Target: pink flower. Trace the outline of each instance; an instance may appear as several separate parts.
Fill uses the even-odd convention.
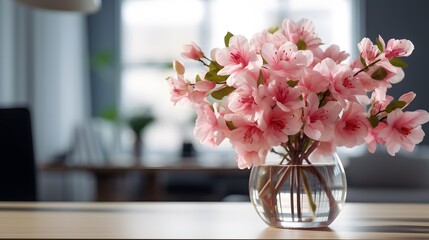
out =
[[[184,50],[181,54],[181,56],[188,59],[197,60],[197,61],[201,59],[204,55],[204,54],[199,46],[193,42],[189,43],[191,44],[184,45]]]
[[[248,120],[237,114],[225,114],[225,120],[232,122],[235,127],[230,133],[229,137],[231,143],[235,148],[240,150],[249,152],[254,151],[258,151],[262,149],[268,150],[271,148],[267,141],[265,132],[259,128],[257,122],[248,121]]]
[[[359,104],[354,102],[349,102],[341,117],[336,123],[335,128],[335,142],[337,146],[341,146],[352,147],[359,145],[365,142],[364,138],[368,135],[369,131],[369,127],[368,117],[366,112],[363,106]]]
[[[282,45],[287,42],[287,40],[282,30],[280,29],[279,29],[270,36],[273,36],[269,39],[271,40],[270,42],[272,43],[278,48]]]
[[[386,107],[395,99],[392,96],[386,95],[385,89],[379,90],[381,89],[375,89],[373,93],[372,92],[371,101],[372,107],[370,110],[371,115],[374,115],[379,114],[379,116],[387,116],[387,113],[383,111],[387,108]],[[405,105],[401,108],[403,109],[410,104],[415,97],[417,95],[413,92],[409,92],[403,95],[397,100],[405,102]]]
[[[393,84],[398,83],[403,80],[403,79],[405,75],[403,69],[392,65],[387,58],[381,58],[381,61],[376,64],[368,73],[370,76],[376,69],[377,71],[378,67],[382,67],[386,70],[387,74],[386,77],[380,82],[388,82],[389,84]],[[390,87],[392,86],[387,86]]]
[[[368,64],[372,63],[380,53],[380,52],[377,46],[373,44],[371,40],[368,38],[363,38],[359,44],[358,43],[358,47],[360,54],[360,55],[366,62]]]
[[[176,72],[176,76],[171,76],[167,78],[167,82],[168,82],[170,86],[170,90],[171,100],[175,105],[180,102],[185,103],[189,103],[190,101],[190,96],[193,91],[193,87],[189,85],[184,78],[185,69],[183,65],[180,61],[173,61],[173,67]],[[200,94],[199,98],[201,101],[204,97],[204,94]],[[198,96],[193,96],[196,97]]]
[[[304,101],[300,99],[302,93],[300,89],[290,87],[286,81],[282,80],[273,79],[269,83],[267,87],[267,91],[266,96],[270,99],[281,109],[285,112],[289,112],[293,109],[298,109],[304,107]]]
[[[251,121],[255,121],[258,116],[260,115],[261,107],[257,104],[258,100],[260,94],[258,88],[256,87],[256,83],[243,83],[229,95],[228,100],[228,107],[231,111],[235,113],[240,114]]]
[[[178,61],[174,61],[173,64],[174,69],[176,72],[176,76],[171,76],[167,78],[167,82],[168,82],[170,86],[170,90],[171,100],[175,105],[179,103],[185,103],[197,104],[204,100],[208,92],[216,86],[216,83],[204,80],[198,81],[197,83],[193,84],[185,80],[184,75],[185,69],[182,63]],[[204,78],[201,75],[200,78]]]
[[[371,115],[381,114],[385,109],[389,103],[393,100],[393,97],[388,95],[386,95],[386,89],[381,89],[379,88],[374,90],[371,96],[371,102],[372,106],[370,110]]]
[[[250,47],[248,40],[243,36],[237,35],[231,37],[229,43],[229,47],[222,49],[218,49],[215,53],[215,59],[220,65],[225,67],[218,72],[219,75],[230,75],[241,71],[246,68],[253,68],[252,63],[256,62],[259,60],[256,54]]]
[[[335,63],[331,58],[325,59],[314,67],[314,70],[319,72],[330,81],[329,89],[333,97],[338,100],[340,104],[344,107],[346,106],[346,100],[357,102],[356,95],[365,95],[366,93],[364,89],[361,85],[359,81],[354,78],[352,69],[345,65],[339,65]]]
[[[380,144],[385,145],[386,143],[386,141],[378,135],[386,126],[387,128],[387,124],[383,122],[380,122],[377,127],[373,128],[370,128],[370,131],[367,137],[365,137],[365,141],[367,142],[368,146],[367,145],[368,150],[370,153],[374,153],[376,150],[377,144]]]
[[[182,76],[178,75],[179,76],[170,76],[167,80],[171,88],[170,92],[171,98],[171,100],[175,105],[180,102],[189,102],[189,92],[193,91],[192,90],[192,87],[191,87],[187,84]]]
[[[201,103],[196,109],[197,117],[194,132],[195,137],[203,144],[207,144],[213,147],[218,146],[225,138],[224,132],[227,128],[224,120],[219,114],[216,109],[217,105],[215,104],[213,109],[211,105],[207,103]]]
[[[244,69],[238,73],[230,75],[227,79],[226,82],[228,86],[238,87],[243,84],[251,84],[256,86],[258,80],[260,68],[255,66],[251,71],[247,69]]]
[[[265,30],[266,31],[259,32],[255,34],[254,35],[250,41],[251,44],[255,50],[256,54],[260,54],[262,47],[265,43],[271,42],[272,34]]]
[[[381,86],[385,88],[389,88],[392,86],[389,84],[394,84],[400,82],[404,78],[404,74],[403,69],[392,65],[388,60],[395,57],[403,57],[408,56],[413,52],[414,46],[409,40],[403,39],[400,40],[390,39],[386,47],[384,41],[382,37],[378,35],[378,39],[380,42],[380,44],[384,51],[380,52],[379,48],[371,42],[368,38],[364,38],[358,46],[361,53],[361,57],[365,60],[366,65],[369,65],[377,61],[378,61],[374,66],[370,67],[366,73],[361,72],[359,78],[363,79],[365,86],[372,82],[365,79],[372,79],[369,77],[362,76],[366,74],[371,77],[373,73],[381,68],[383,68],[387,75],[380,81],[373,81],[374,84],[383,85]],[[373,90],[368,88],[366,89]]]
[[[423,110],[419,110],[412,112],[404,112],[400,109],[396,109],[390,113],[387,117],[387,126],[379,133],[379,137],[385,139],[388,153],[393,156],[398,152],[401,147],[407,151],[412,151],[416,144],[420,143],[425,135],[421,127],[421,125],[429,121],[429,113]]]
[[[310,156],[311,159],[319,160],[321,157],[326,156],[332,155],[336,150],[336,146],[333,139],[332,141],[320,142],[319,144],[315,151],[312,152]]]
[[[396,40],[398,39],[390,39],[387,44],[384,51],[385,53],[385,57],[391,59],[389,58],[398,57],[405,57],[410,55],[413,51],[414,50],[414,46],[412,42],[408,40],[404,39]]]
[[[259,54],[261,53],[262,46],[267,43],[271,43],[275,45],[277,48],[284,44],[286,40],[285,36],[280,32],[282,31],[276,31],[275,33],[271,33],[266,30],[262,32],[256,33],[250,41],[254,48],[256,53]]]
[[[340,51],[340,49],[338,45],[330,45],[324,52],[320,47],[313,50],[314,57],[314,61],[317,63],[321,61],[326,58],[328,58],[332,59],[335,63],[339,64],[349,57],[349,54],[344,51]]]
[[[302,87],[306,93],[317,93],[324,92],[328,89],[329,83],[330,82],[319,73],[319,72],[311,70],[306,70],[303,74],[299,80],[298,85],[298,86]]]
[[[303,123],[301,119],[301,110],[296,110],[289,112],[283,112],[280,108],[276,107],[274,109],[265,114],[262,120],[259,125],[266,135],[266,139],[271,146],[277,146],[288,141],[288,135],[294,135],[298,133],[301,129]]]
[[[387,95],[387,90],[404,78],[404,70],[399,58],[408,56],[414,51],[414,45],[407,39],[391,39],[387,42],[379,35],[374,44],[369,38],[363,38],[358,45],[359,57],[347,64],[343,64],[349,55],[336,45],[321,47],[323,41],[316,35],[312,22],[307,19],[302,19],[296,22],[286,18],[279,28],[258,32],[249,40],[240,35],[231,36],[226,48],[215,48],[210,51],[210,58],[206,57],[199,46],[192,42],[184,46],[182,57],[200,61],[207,71],[189,80],[185,78],[185,68],[180,61],[173,62],[175,74],[167,79],[171,92],[172,103],[184,102],[196,109],[197,115],[194,134],[201,142],[213,146],[218,146],[224,139],[228,139],[237,154],[237,161],[239,168],[248,168],[265,163],[268,152],[274,147],[282,163],[299,164],[304,161],[316,162],[335,152],[337,146],[353,147],[367,142],[368,152],[374,152],[378,144],[387,146],[388,154],[395,155],[401,147],[408,151],[413,150],[416,144],[422,141],[424,134],[421,125],[429,121],[429,113],[425,111],[405,112],[402,109],[412,102],[416,94],[412,92],[402,95],[396,102],[392,96]]]
[[[341,111],[341,106],[336,102],[330,101],[323,106],[324,107],[319,108],[319,97],[315,94],[310,94],[307,98],[307,105],[304,109],[304,120],[305,118],[304,132],[307,136],[315,140],[320,141],[327,141],[333,138],[335,123],[338,118]]]
[[[216,83],[212,82],[213,81],[202,80],[197,82],[193,85],[195,86],[195,90],[200,92],[204,92],[205,94],[216,87]]]
[[[187,82],[179,73],[176,77],[170,76],[167,80],[171,88],[170,92],[171,100],[175,105],[179,103],[188,104],[193,104],[197,105],[203,101],[210,90],[214,88],[216,84],[213,82],[202,80],[194,84]]]
[[[239,169],[249,168],[249,169],[253,166],[258,166],[264,163],[268,150],[252,151],[246,151],[240,148],[235,148],[237,155],[236,159],[238,166]]]
[[[361,86],[366,90],[364,91],[370,92],[377,88],[378,88],[382,87],[386,89],[392,86],[391,85],[391,84],[385,81],[377,81],[372,78],[371,77],[368,73],[369,72],[362,71],[360,70],[364,68],[364,66],[359,59],[356,59],[351,63],[350,68],[352,68],[354,73],[356,73],[360,71],[354,78],[358,81],[359,81]]]
[[[287,42],[281,46],[277,49],[275,45],[271,43],[268,43],[262,46],[261,54],[263,58],[267,63],[265,66],[270,70],[274,71],[277,74],[282,77],[287,77],[291,79],[297,79],[301,73],[303,68],[310,66],[313,60],[313,56],[311,51],[304,51],[298,50],[297,46],[291,42]]]
[[[385,89],[391,88],[393,84],[400,82],[404,77],[404,72],[402,68],[396,67],[392,65],[387,58],[382,57],[379,62],[378,62],[367,70],[366,72],[361,72],[355,77],[365,89],[367,91],[372,91],[377,88]],[[379,70],[381,68],[386,72],[386,76],[380,80],[376,80],[371,77],[375,71]],[[354,72],[360,71],[363,67],[360,62],[361,61],[356,60],[353,64]]]
[[[306,19],[302,19],[295,23],[295,22],[289,19],[285,19],[282,23],[282,28],[284,31],[285,36],[287,40],[297,44],[300,39],[305,42],[307,49],[312,49],[316,48],[322,44],[321,40],[315,33],[313,24],[310,20]]]

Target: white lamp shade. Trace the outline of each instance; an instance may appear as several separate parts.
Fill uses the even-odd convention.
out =
[[[21,3],[27,5],[43,9],[53,10],[66,11],[74,11],[88,13],[93,13],[99,10],[101,6],[101,0],[15,0]]]

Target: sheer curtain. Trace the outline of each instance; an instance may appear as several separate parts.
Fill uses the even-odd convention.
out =
[[[88,77],[85,15],[76,13],[47,11],[29,8],[10,0],[0,1],[0,103],[1,107],[20,105],[28,106],[32,114],[33,134],[37,164],[45,163],[56,155],[67,150],[70,146],[76,125],[88,120],[90,113],[88,98],[89,87]],[[44,189],[49,189],[54,182],[40,179],[42,194]],[[49,199],[59,198],[59,196],[53,196]],[[60,191],[62,186],[56,186]],[[52,188],[51,193],[56,191]]]
[[[85,35],[85,19],[83,14],[47,11],[36,9],[30,9],[12,1],[0,1],[0,8],[1,23],[0,28],[2,38],[0,40],[0,67],[1,71],[0,86],[0,105],[27,105],[31,108],[32,112],[36,150],[36,159],[41,162],[47,161],[60,152],[68,147],[71,139],[72,130],[76,124],[86,119],[89,115],[89,104],[87,104],[87,63]]]

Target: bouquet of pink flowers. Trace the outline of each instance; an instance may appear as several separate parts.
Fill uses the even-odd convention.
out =
[[[315,32],[312,22],[306,19],[295,22],[286,18],[279,27],[256,33],[250,40],[243,36],[227,33],[225,37],[225,48],[214,48],[208,57],[195,42],[185,46],[181,56],[200,62],[206,67],[206,71],[189,79],[185,77],[185,67],[180,61],[174,61],[175,76],[170,76],[167,80],[171,87],[171,98],[174,103],[183,102],[194,107],[198,115],[194,131],[195,136],[203,143],[216,146],[228,138],[237,154],[237,160],[239,168],[247,168],[264,163],[268,152],[278,153],[282,157],[281,161],[299,165],[309,161],[310,154],[314,157],[332,154],[338,146],[352,147],[366,143],[370,152],[375,152],[377,144],[385,145],[389,154],[394,155],[402,148],[410,152],[423,140],[424,134],[421,125],[429,121],[429,114],[426,110],[404,111],[404,108],[416,97],[412,91],[396,99],[386,94],[387,90],[404,78],[404,69],[407,65],[402,58],[410,55],[414,49],[412,42],[405,39],[391,39],[386,43],[380,35],[374,44],[369,38],[362,39],[358,46],[360,57],[348,64],[343,63],[350,54],[340,50],[336,44],[322,49],[322,42]]]

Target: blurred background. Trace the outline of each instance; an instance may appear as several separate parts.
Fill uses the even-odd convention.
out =
[[[405,71],[405,79],[387,93],[395,97],[412,90],[418,95],[409,109],[428,109],[429,98],[425,56],[429,56],[429,49],[426,44],[429,32],[425,26],[429,1],[403,0],[332,0],[328,1],[306,0],[136,0],[71,1],[48,1],[2,0],[0,5],[0,108],[24,108],[29,110],[31,128],[26,132],[12,130],[19,125],[0,124],[0,143],[15,141],[23,147],[14,149],[0,145],[0,165],[3,185],[23,184],[26,175],[35,181],[34,199],[45,201],[141,201],[148,200],[171,201],[247,201],[249,170],[237,170],[231,147],[226,142],[216,150],[201,145],[193,139],[194,112],[187,107],[173,106],[165,78],[173,73],[171,61],[179,58],[184,44],[194,41],[207,53],[213,48],[224,46],[223,37],[227,31],[251,38],[255,32],[280,24],[284,18],[312,20],[319,35],[326,45],[335,44],[351,54],[353,60],[357,55],[357,44],[365,35],[374,40],[379,34],[386,40],[393,38],[407,38],[415,44],[415,52],[406,60],[409,66]],[[396,157],[389,157],[382,148],[373,155],[368,154],[365,146],[349,149],[338,149],[348,177],[349,189],[347,201],[362,202],[429,202],[429,139],[427,138],[411,153],[399,152]],[[200,72],[200,65],[185,61],[188,74]],[[12,170],[14,164],[19,170]]]

